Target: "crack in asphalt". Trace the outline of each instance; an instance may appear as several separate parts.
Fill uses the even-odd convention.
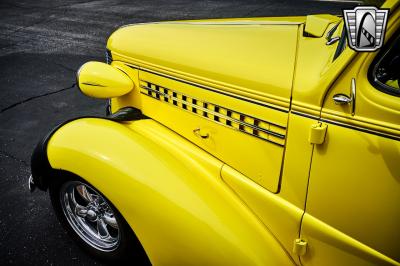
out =
[[[13,108],[17,106],[35,99],[44,97],[55,94],[71,89],[75,87],[76,83],[74,83],[69,87],[63,88],[58,90],[42,94],[34,96],[28,98],[10,105],[10,106],[7,107],[2,109],[0,112],[1,113],[2,113]]]
[[[0,149],[0,155],[1,155],[5,157],[10,158],[14,160],[23,164],[28,167],[30,166],[30,164],[24,160],[17,157],[8,153],[9,152],[1,151]]]

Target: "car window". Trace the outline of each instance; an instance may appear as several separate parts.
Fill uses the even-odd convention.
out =
[[[373,86],[379,90],[389,94],[394,95],[400,97],[400,38],[398,34],[396,34],[398,37],[386,47],[386,50],[381,51],[376,58],[371,66],[369,73],[369,79]]]

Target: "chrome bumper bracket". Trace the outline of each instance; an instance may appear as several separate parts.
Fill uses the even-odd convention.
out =
[[[29,191],[32,192],[36,189],[36,185],[34,184],[32,174],[31,176],[30,174],[28,183]]]

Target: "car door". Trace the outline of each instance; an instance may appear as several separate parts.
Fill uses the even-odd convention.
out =
[[[386,38],[388,40],[380,52],[359,54],[330,89],[325,98],[321,114],[321,121],[329,127],[323,144],[315,146],[310,171],[306,211],[302,221],[301,236],[308,244],[308,252],[300,258],[303,265],[400,265],[400,246],[397,242],[400,238],[400,94],[399,86],[400,58],[400,41],[398,27],[399,11],[393,14],[388,27]],[[350,96],[352,89],[355,96],[350,104],[336,105],[333,98],[339,94]]]

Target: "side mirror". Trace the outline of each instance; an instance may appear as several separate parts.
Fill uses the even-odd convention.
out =
[[[77,84],[79,88],[85,95],[96,98],[109,98],[118,97],[126,94],[130,92],[134,87],[134,83],[125,73],[118,69],[110,65],[104,63],[92,61],[88,62],[81,66],[77,73]]]

